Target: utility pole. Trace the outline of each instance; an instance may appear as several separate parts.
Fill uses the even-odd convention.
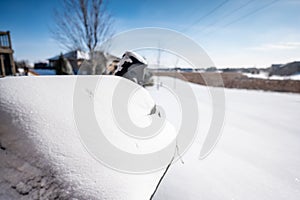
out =
[[[158,66],[157,70],[158,72],[160,65],[161,51],[160,47],[158,50],[157,63],[157,68]],[[160,84],[160,79],[158,74],[157,79],[157,90],[159,90]]]

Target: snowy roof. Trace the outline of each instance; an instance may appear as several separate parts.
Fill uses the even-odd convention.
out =
[[[78,50],[74,50],[76,51],[73,51],[63,54],[64,57],[68,59],[78,60],[81,59],[86,60],[90,58],[89,53],[87,52],[82,51]],[[60,55],[56,55],[58,56],[55,56],[51,58],[47,59],[50,60],[58,60]]]
[[[90,59],[90,54],[87,52],[82,51],[78,50],[74,51],[68,52],[62,55],[64,56],[64,57],[71,60],[78,60],[83,59],[81,60],[86,60]],[[99,51],[95,51],[96,54],[102,54],[109,60],[121,60],[118,57],[105,52]],[[58,55],[48,59],[49,60],[58,60],[60,55]]]
[[[292,62],[280,65],[280,68],[289,67],[296,66],[300,66],[300,61],[296,61]]]
[[[127,51],[123,54],[122,59],[123,60],[124,60],[128,62],[132,62],[130,58],[130,57],[134,57],[136,59],[140,62],[146,65],[147,65],[147,61],[140,55],[132,51]]]

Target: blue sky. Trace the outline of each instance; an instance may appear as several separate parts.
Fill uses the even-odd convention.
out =
[[[266,67],[274,63],[283,63],[300,60],[300,28],[299,24],[300,20],[300,0],[279,0],[272,4],[273,0],[210,0],[187,0],[183,1],[165,0],[148,0],[142,1],[138,0],[124,1],[111,0],[108,5],[108,9],[111,13],[115,21],[114,25],[115,33],[119,33],[129,29],[147,27],[158,27],[167,28],[182,32],[197,42],[208,54],[218,67],[247,67],[251,66]],[[49,29],[53,23],[53,9],[60,6],[59,0],[45,1],[47,0],[29,0],[25,1],[17,0],[1,0],[0,25],[0,30],[10,30],[15,51],[15,57],[18,59],[27,59],[33,62],[44,60],[57,54],[64,51],[51,37]]]

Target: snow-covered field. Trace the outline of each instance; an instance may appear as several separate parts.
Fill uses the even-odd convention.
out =
[[[279,80],[300,80],[300,74],[298,74],[287,76],[282,76],[274,75],[269,77],[267,73],[264,73],[262,72],[258,74],[244,73],[242,74],[246,75],[249,78],[257,78],[262,79]]]
[[[156,199],[197,199],[214,200],[223,199],[234,200],[241,199],[245,200],[262,199],[284,199],[295,200],[300,199],[300,129],[299,123],[300,119],[300,94],[294,94],[232,89],[225,89],[226,101],[226,116],[222,136],[214,151],[204,160],[198,160],[201,144],[201,136],[208,128],[211,112],[210,97],[206,88],[202,86],[191,84],[198,98],[200,115],[200,130],[199,137],[194,143],[190,150],[183,157],[184,164],[178,162],[171,167],[158,192]],[[164,94],[157,95],[158,91],[151,91],[157,96]],[[177,84],[181,82],[177,79]]]
[[[296,200],[300,199],[300,125],[300,94],[294,94],[244,90],[230,89],[225,89],[226,101],[226,117],[221,138],[213,152],[203,160],[198,160],[204,136],[209,128],[212,112],[210,94],[206,87],[194,84],[190,84],[194,91],[198,102],[199,115],[199,133],[192,146],[182,158],[183,163],[179,161],[172,165],[160,186],[154,198],[158,200],[170,199],[180,200],[185,199],[224,200],[283,199]],[[14,189],[4,187],[6,183],[16,184],[17,177],[10,177],[10,173],[20,173],[27,165],[48,168],[57,174],[59,181],[67,182],[69,187],[63,189],[73,192],[75,197],[113,199],[148,199],[161,173],[137,175],[124,174],[104,167],[87,153],[81,145],[78,134],[74,133],[75,129],[71,105],[73,95],[74,79],[70,77],[52,77],[43,82],[43,77],[27,77],[16,80],[0,80],[0,108],[1,112],[0,131],[1,146],[5,146],[5,150],[0,150],[1,159],[8,159],[3,152],[13,151],[18,156],[22,155],[26,159],[32,158],[33,163],[27,162],[15,170],[4,169],[0,174],[4,179],[0,179],[0,197],[7,197],[9,192]],[[162,106],[166,112],[166,117],[177,130],[180,125],[180,108],[171,92],[162,87],[147,88],[156,103]],[[174,80],[175,91],[178,84],[186,84],[180,80]],[[161,83],[172,78],[160,78]],[[89,95],[94,94],[87,90],[83,94]],[[7,167],[7,162],[2,162],[1,167]]]

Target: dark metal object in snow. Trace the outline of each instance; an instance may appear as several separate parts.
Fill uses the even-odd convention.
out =
[[[141,85],[144,85],[145,81],[144,79],[145,75],[145,71],[144,70],[147,66],[147,62],[139,55],[133,52],[125,52],[120,61],[117,69],[114,75],[123,77],[133,81]]]

